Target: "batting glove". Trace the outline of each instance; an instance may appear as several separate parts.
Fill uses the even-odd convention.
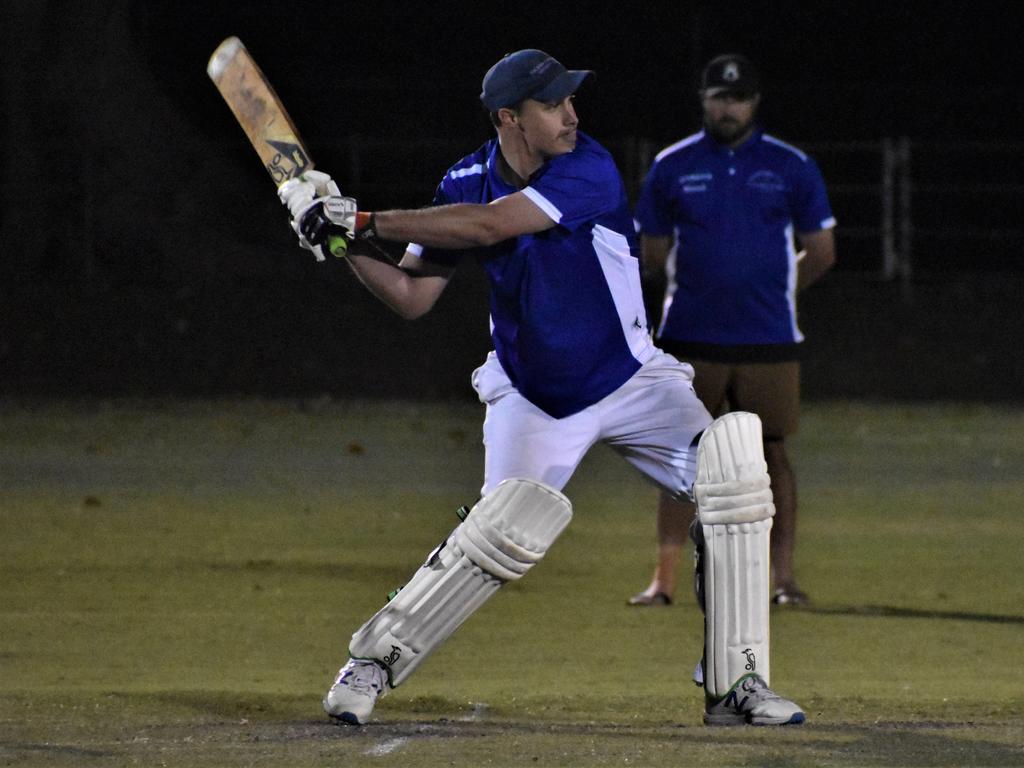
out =
[[[340,196],[340,191],[337,185],[329,175],[320,171],[310,170],[293,179],[288,180],[278,188],[278,195],[282,202],[288,209],[292,219],[297,220],[299,214],[309,206],[314,199],[330,196]]]
[[[348,254],[349,242],[355,240],[366,241],[376,237],[374,214],[358,211],[357,202],[354,198],[341,196],[331,196],[315,199],[307,208],[300,212],[293,225],[301,241],[316,247],[324,248],[336,257],[344,257]]]
[[[373,214],[360,213],[355,198],[342,196],[337,185],[327,174],[316,171],[309,171],[298,178],[287,182],[279,188],[279,195],[292,215],[292,227],[298,236],[301,246],[311,251],[319,262],[325,259],[325,250],[337,257],[346,257],[349,241],[356,239],[368,240],[376,235]]]
[[[308,241],[300,232],[295,222],[299,220],[302,213],[310,208],[318,198],[341,194],[337,185],[328,174],[318,171],[310,170],[293,179],[288,180],[278,188],[278,196],[289,211],[291,218],[291,226],[298,236],[300,246],[312,253],[317,261],[325,261],[324,249]]]

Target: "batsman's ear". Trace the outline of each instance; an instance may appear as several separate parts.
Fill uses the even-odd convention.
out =
[[[515,125],[518,121],[518,113],[515,109],[508,107],[503,107],[498,110],[496,114],[496,126],[500,127],[502,125]]]

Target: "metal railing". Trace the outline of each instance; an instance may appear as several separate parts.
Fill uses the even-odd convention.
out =
[[[894,139],[887,137],[881,141],[882,165],[881,192],[881,232],[882,278],[890,281],[898,277],[905,281],[910,279],[912,272],[912,241],[913,237],[912,210],[911,145],[907,138]]]
[[[863,243],[877,243],[876,256],[861,259],[860,267],[876,272],[882,280],[908,282],[916,275],[967,270],[987,271],[1024,270],[1024,148],[1024,142],[938,142],[886,137],[876,142],[823,142],[797,145],[811,153],[823,168],[834,210],[838,215],[837,239],[855,253]]]

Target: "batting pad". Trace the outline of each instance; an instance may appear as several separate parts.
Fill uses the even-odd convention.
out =
[[[435,648],[439,646],[503,584],[518,579],[540,560],[571,520],[572,513],[570,501],[557,490],[539,482],[522,479],[505,480],[477,503],[465,519],[389,603],[354,634],[349,649],[352,658],[376,660],[387,669],[390,687],[399,686]]]
[[[703,435],[698,446],[698,467],[694,490],[703,540],[703,550],[700,557],[705,617],[704,685],[708,696],[715,699],[724,696],[742,676],[756,672],[769,684],[769,540],[774,508],[763,450],[760,419],[752,413],[734,412],[715,420]]]

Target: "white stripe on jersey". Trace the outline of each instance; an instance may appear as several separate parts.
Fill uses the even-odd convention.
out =
[[[794,238],[794,232],[792,222],[785,228],[786,248],[788,256],[787,291],[787,301],[789,308],[791,330],[794,342],[802,342],[804,338],[797,324],[797,279],[798,273],[797,250]]]
[[[704,137],[704,132],[701,131],[666,147],[657,154],[654,162],[657,163],[666,156],[678,150],[697,142]]]
[[[456,170],[449,173],[449,177],[453,179],[461,178],[466,176],[482,174],[485,170],[485,165],[478,163],[471,166]]]
[[[634,358],[642,364],[648,361],[656,353],[646,326],[646,316],[643,302],[638,260],[632,256],[628,241],[624,235],[601,225],[595,225],[591,231],[593,246],[617,311],[624,336]]]
[[[521,191],[549,217],[557,224],[561,221],[562,215],[561,211],[534,188],[527,186]]]
[[[765,141],[773,144],[789,151],[798,156],[801,160],[805,162],[808,160],[808,156],[800,150],[793,146],[766,133],[762,135],[762,139]]]
[[[664,330],[678,285],[676,279],[676,264],[677,254],[680,246],[678,229],[673,228],[672,244],[666,257],[665,269],[666,279],[666,289],[662,307],[661,320],[656,335],[660,337]]]

